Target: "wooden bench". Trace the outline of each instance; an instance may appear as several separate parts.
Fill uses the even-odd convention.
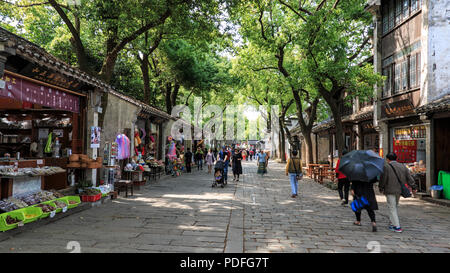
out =
[[[130,180],[119,180],[119,181],[114,183],[114,189],[118,191],[118,195],[120,195],[120,191],[124,189],[126,194],[125,197],[128,197],[128,189],[132,190],[131,191],[131,195],[133,196],[133,185],[134,185],[132,181]]]

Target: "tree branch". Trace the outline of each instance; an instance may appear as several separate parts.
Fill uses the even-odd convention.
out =
[[[327,0],[322,0],[322,2],[317,6],[316,11],[319,11],[323,6]]]
[[[281,0],[278,0],[280,4],[281,4],[285,6],[293,12],[298,16],[305,22],[307,21],[303,15],[301,14],[293,8],[293,7]],[[299,6],[299,10],[309,15],[312,15],[309,11],[300,7]]]
[[[259,2],[258,1],[258,6],[260,10],[260,15],[258,20],[261,28],[261,34],[263,39],[267,41],[268,41],[267,37],[265,36],[264,27],[262,20],[263,14],[263,9],[262,11],[260,4],[259,6]]]
[[[253,71],[258,72],[264,70],[278,70],[278,68],[276,67],[268,66],[270,67],[255,68],[251,68]]]
[[[21,5],[14,3],[9,2],[5,0],[0,0],[1,2],[11,5],[13,5],[20,8],[24,8],[43,5],[49,4],[49,2],[35,3],[25,5]]]
[[[358,48],[357,50],[353,55],[348,58],[349,61],[353,61],[361,52],[364,48],[369,42],[370,41],[370,37],[367,37],[363,42]]]
[[[134,40],[140,35],[152,28],[157,26],[163,24],[167,18],[171,15],[172,10],[169,7],[164,14],[159,18],[157,20],[147,24],[134,32],[130,35],[121,40],[109,54],[112,55],[118,54],[128,43]]]

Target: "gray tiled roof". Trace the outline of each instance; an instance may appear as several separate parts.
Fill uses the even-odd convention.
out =
[[[96,87],[105,92],[113,88],[111,86],[96,78],[87,74],[79,69],[72,66],[53,56],[37,45],[5,29],[0,27],[0,40],[6,41],[8,45],[16,50],[16,54],[31,62],[56,71],[66,76],[77,79],[77,80],[89,85]]]
[[[450,109],[450,94],[448,94],[442,98],[439,99],[431,102],[420,107],[416,109],[416,113],[429,113],[436,112],[449,111]]]
[[[111,86],[95,77],[91,76],[77,68],[72,66],[53,56],[37,45],[5,29],[0,27],[0,41],[6,41],[10,47],[15,49],[17,54],[29,61],[59,72],[60,73],[78,80],[87,84],[98,88],[102,91],[112,93],[119,97],[136,105],[140,106],[142,110],[151,114],[167,119],[174,119],[167,113],[117,91]]]

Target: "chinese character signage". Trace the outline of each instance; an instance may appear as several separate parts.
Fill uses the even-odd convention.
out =
[[[79,82],[74,80],[70,80],[61,74],[50,71],[38,66],[30,66],[22,70],[21,73],[31,78],[64,88],[71,90],[78,90],[81,86]]]
[[[36,104],[56,109],[64,110],[78,113],[80,105],[79,97],[62,91],[37,84],[12,76],[5,72],[3,79],[6,83],[4,88],[0,90],[0,97],[5,97],[28,103]]]
[[[383,118],[390,117],[394,117],[412,114],[414,113],[414,106],[410,100],[406,99],[407,100],[402,100],[391,103],[386,103],[382,104],[381,109],[381,117]]]
[[[397,156],[397,161],[403,163],[411,163],[416,162],[417,148],[417,140],[399,140],[394,138],[393,141],[393,148],[394,152]]]

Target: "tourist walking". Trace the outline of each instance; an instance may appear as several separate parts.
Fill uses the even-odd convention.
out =
[[[186,168],[187,173],[191,173],[192,156],[192,153],[190,152],[190,148],[187,148],[187,152],[185,152],[184,157]]]
[[[396,232],[401,232],[403,231],[401,227],[398,215],[398,208],[400,196],[402,192],[401,183],[407,183],[416,193],[417,186],[409,171],[403,164],[396,161],[397,157],[396,153],[390,153],[386,155],[386,160],[383,173],[380,177],[379,188],[380,192],[386,196],[387,204],[389,211],[389,217],[390,221],[389,230]]]
[[[350,182],[346,176],[341,172],[337,169],[339,169],[340,162],[340,158],[339,158],[335,169],[336,173],[336,176],[338,180],[338,190],[341,202],[342,202],[341,205],[346,205],[348,204],[349,194]],[[342,153],[344,156],[347,152],[345,149]]]
[[[242,166],[241,162],[243,158],[242,154],[241,153],[238,149],[235,149],[235,152],[232,158],[232,166],[233,174],[234,178],[233,181],[239,181],[239,175],[242,174]]]
[[[287,176],[289,176],[291,185],[291,197],[293,198],[297,197],[298,193],[298,180],[302,178],[303,174],[302,173],[302,164],[301,160],[298,156],[297,158],[298,153],[297,150],[293,150],[292,153],[292,157],[288,159],[285,171]]]
[[[351,181],[351,193],[354,199],[365,197],[369,203],[369,204],[363,207],[363,209],[367,210],[369,216],[372,223],[372,231],[375,232],[377,231],[376,220],[375,210],[378,210],[378,205],[376,199],[375,193],[372,185],[378,181],[375,179],[369,182],[361,181]],[[362,209],[355,212],[356,218],[354,225],[361,226],[361,213]]]
[[[230,162],[231,156],[231,152],[227,150],[225,146],[224,145],[222,149],[219,153],[219,159],[223,161],[224,161],[224,175],[225,181],[227,181],[228,173],[228,167]]]
[[[199,147],[198,147],[196,152],[195,155],[195,159],[197,166],[198,170],[202,169],[203,156],[203,152],[201,148]]]
[[[241,152],[243,160],[246,160],[247,156],[247,153],[245,149],[244,148]]]
[[[267,154],[262,150],[260,150],[260,151],[257,155],[258,168],[257,173],[262,175],[263,176],[266,172],[267,174],[267,162],[268,164]]]
[[[212,168],[213,165],[215,161],[214,154],[213,154],[211,149],[209,149],[208,153],[206,154],[205,161],[206,165],[207,163],[208,169],[208,174],[211,174]]]

